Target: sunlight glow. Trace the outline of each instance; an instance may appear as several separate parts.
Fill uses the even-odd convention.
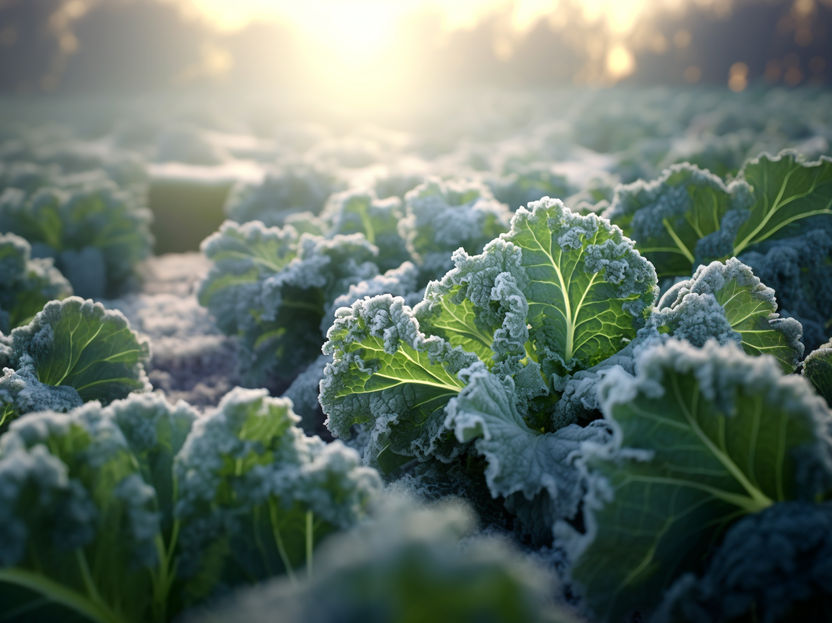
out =
[[[419,19],[432,19],[447,33],[475,28],[484,20],[498,18],[492,49],[499,60],[506,60],[512,55],[517,41],[542,21],[562,25],[565,19],[574,19],[574,13],[564,10],[568,0],[353,0],[235,0],[189,0],[190,13],[226,31],[239,30],[254,21],[275,21],[286,25],[305,41],[304,80],[317,92],[349,101],[358,106],[367,106],[381,98],[411,95],[416,91],[415,77],[430,70],[423,66],[426,50],[435,49],[442,42],[417,40],[401,36],[406,26]],[[723,9],[732,3],[728,0],[582,0],[570,4],[579,10],[587,24],[598,26],[598,37],[586,42],[605,75],[593,77],[607,83],[621,80],[636,71],[635,51],[647,45],[668,47],[668,39],[648,39],[639,43],[632,40],[638,23],[651,12],[681,10],[690,5]],[[689,46],[689,33],[681,32],[671,38],[677,49]],[[796,0],[804,10],[815,0]],[[692,69],[688,81],[695,81]]]
[[[633,73],[635,69],[635,60],[632,54],[628,49],[621,45],[616,45],[610,49],[607,55],[606,64],[609,76],[613,79],[620,79]]]
[[[439,0],[356,0],[348,2],[341,0],[237,0],[233,3],[226,0],[190,0],[190,6],[224,30],[237,30],[253,20],[274,19],[309,28],[313,22],[348,17],[341,32],[345,32],[347,25],[355,25],[361,15],[376,24],[384,23],[387,28],[395,27],[398,22],[418,14],[431,14],[439,17],[444,28],[448,31],[473,28],[483,19],[495,14],[508,15],[512,26],[516,31],[525,32],[541,19],[554,19],[562,6],[561,0],[455,0],[451,2]],[[625,33],[630,31],[641,17],[656,10],[678,10],[692,4],[702,7],[731,6],[727,0],[581,0],[580,5],[587,20],[605,24],[613,33]],[[804,4],[815,0],[795,0]]]

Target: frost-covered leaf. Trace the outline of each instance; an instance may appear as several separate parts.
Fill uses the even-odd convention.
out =
[[[652,267],[633,247],[633,243],[622,235],[621,230],[594,215],[583,216],[572,213],[558,200],[544,199],[516,212],[510,233],[501,237],[520,248],[523,279],[518,281],[528,303],[528,325],[532,352],[545,371],[560,374],[589,367],[609,357],[626,345],[643,323],[656,297],[656,274]]]
[[[439,277],[452,266],[451,255],[460,247],[471,253],[479,253],[486,243],[508,229],[511,214],[507,207],[493,198],[489,190],[481,185],[432,179],[409,191],[405,196],[405,217],[399,224],[399,231],[413,260],[420,269],[423,283]]]
[[[827,228],[805,228],[800,234],[787,238],[771,239],[742,254],[739,259],[750,266],[763,283],[774,289],[779,305],[781,315],[793,317],[803,325],[803,342],[808,350],[818,347],[826,341],[832,328],[832,217]]]
[[[726,185],[719,177],[689,164],[674,165],[654,182],[639,182],[617,188],[615,199],[603,215],[623,228],[626,234],[636,240],[638,249],[653,262],[660,277],[689,275],[698,264],[736,256],[771,238],[781,236],[812,217],[832,216],[832,160],[825,157],[816,162],[804,163],[794,152],[783,152],[775,157],[765,154],[746,163],[737,179]]]
[[[454,257],[456,267],[437,283],[429,284],[424,301],[415,310],[426,330],[437,333],[450,342],[476,354],[486,363],[513,375],[530,361],[540,364],[545,374],[561,375],[589,367],[613,355],[635,337],[637,329],[642,326],[656,297],[656,276],[651,265],[634,250],[632,242],[623,237],[620,230],[594,215],[576,215],[557,200],[546,198],[517,211],[510,231],[488,245],[482,254],[472,257],[460,251]]]
[[[553,517],[571,517],[576,513],[583,491],[579,474],[572,464],[582,443],[589,440],[600,442],[605,439],[605,431],[597,426],[582,427],[572,424],[547,434],[530,428],[517,408],[513,382],[509,379],[502,381],[478,364],[463,371],[460,376],[466,384],[459,395],[449,403],[445,426],[453,430],[458,441],[463,443],[475,440],[474,447],[486,460],[485,478],[492,496],[508,497],[517,493],[530,500],[543,491],[550,497]]]
[[[447,403],[464,386],[456,373],[476,361],[476,357],[453,347],[437,336],[426,337],[422,334],[410,308],[399,298],[385,295],[357,301],[350,307],[337,311],[335,323],[330,329],[323,353],[334,356],[334,360],[327,365],[321,387],[321,403],[328,417],[327,426],[335,435],[349,439],[354,425],[367,437],[364,458],[374,464],[385,451],[406,457],[427,457],[434,449],[438,438],[443,434],[444,410]]]
[[[124,437],[127,445],[135,458],[143,479],[154,488],[162,523],[162,529],[167,533],[172,530],[173,516],[177,495],[177,486],[174,480],[173,469],[174,459],[184,444],[198,416],[197,411],[182,401],[172,406],[159,393],[133,394],[128,398],[111,403],[106,410],[107,416],[113,419]]]
[[[84,403],[76,389],[68,385],[55,386],[40,382],[34,369],[29,363],[30,359],[24,357],[23,364],[17,370],[6,367],[0,377],[0,430],[4,430],[6,424],[21,415],[32,412],[48,410],[59,412],[67,412]]]
[[[32,246],[32,256],[53,258],[56,266],[71,283],[76,294],[86,297],[100,298],[117,296],[132,288],[138,281],[137,269],[139,262],[150,254],[153,240],[150,230],[151,214],[132,194],[120,190],[111,182],[94,179],[88,183],[62,190],[44,188],[29,196],[18,189],[7,189],[0,197],[0,231],[15,233],[26,239]]]
[[[378,198],[370,191],[347,191],[331,196],[321,217],[330,223],[330,235],[361,233],[372,244],[378,248],[377,264],[380,270],[384,271],[396,268],[404,262],[412,259],[399,230],[399,223],[404,217],[404,210],[401,200],[396,197]]]
[[[603,215],[624,230],[625,234],[635,240],[638,250],[653,263],[659,276],[690,275],[697,263],[731,255],[731,245],[738,226],[745,217],[745,210],[750,202],[750,188],[741,181],[726,185],[717,176],[688,164],[673,165],[659,178],[650,182],[638,181],[628,185],[618,187],[612,203]],[[711,241],[711,247],[721,246],[725,248],[717,255],[700,259],[697,247],[699,241],[709,236],[718,240]]]
[[[215,264],[199,288],[199,302],[210,310],[224,333],[240,337],[243,348],[243,371],[248,381],[262,384],[275,382],[275,374],[288,378],[294,377],[299,367],[310,364],[319,353],[323,337],[321,323],[329,311],[332,301],[349,290],[350,286],[379,275],[375,261],[378,250],[358,234],[327,239],[307,234],[298,234],[293,227],[265,227],[259,221],[240,224],[228,221],[218,231],[203,242],[202,251]]]
[[[452,345],[474,354],[490,368],[506,373],[514,373],[526,363],[529,334],[527,323],[528,303],[517,282],[519,276],[523,276],[521,250],[513,245],[497,240],[487,245],[486,251],[476,256],[469,256],[461,250],[453,255],[455,267],[440,280],[429,283],[423,300],[414,310],[420,326],[427,333],[440,336]]]
[[[832,408],[832,340],[809,354],[803,362],[803,375],[809,380],[816,390],[826,401],[828,405]]]
[[[74,297],[48,303],[29,324],[12,331],[8,367],[0,381],[0,404],[3,411],[0,420],[12,418],[30,411],[47,410],[67,411],[83,402],[95,400],[105,404],[136,391],[145,391],[151,388],[144,370],[149,358],[149,346],[146,340],[131,330],[126,318],[118,311],[105,309],[100,303]]]
[[[669,589],[652,623],[708,623],[712,621],[729,621],[752,620],[762,623],[786,623],[794,621],[821,623],[828,619],[830,601],[832,597],[832,567],[828,564],[832,554],[832,507],[829,503],[783,502],[755,514],[744,517],[731,527],[699,578],[693,574],[685,574]]]
[[[709,339],[716,339],[721,343],[733,341],[739,344],[745,352],[752,355],[767,354],[775,357],[786,372],[793,371],[803,352],[803,345],[800,340],[802,332],[801,324],[792,318],[782,318],[776,313],[777,305],[774,291],[761,282],[748,267],[736,258],[731,258],[724,263],[715,261],[707,266],[700,266],[690,279],[677,283],[663,295],[651,320],[663,332],[668,332],[677,339],[684,339],[697,346],[702,346]]]
[[[758,512],[785,500],[811,500],[828,491],[832,480],[832,446],[828,435],[829,411],[799,376],[783,376],[773,359],[747,356],[735,346],[709,342],[701,350],[673,340],[641,355],[635,378],[623,372],[606,376],[601,388],[603,412],[614,428],[614,443],[589,451],[585,463],[590,478],[590,493],[585,500],[586,535],[574,540],[572,576],[598,620],[620,621],[636,611],[646,616],[656,605],[661,594],[680,574],[697,568],[730,526],[742,516]]]
[[[132,331],[125,317],[118,311],[105,309],[102,304],[74,297],[60,301],[50,302],[29,324],[12,331],[12,346],[20,362],[33,367],[42,383],[54,386],[67,385],[73,387],[84,401],[97,400],[105,404],[136,391],[143,391],[149,388],[144,368],[149,358],[149,344]]]
[[[636,359],[642,352],[671,338],[683,339],[700,348],[709,340],[740,345],[746,353],[753,355],[766,354],[774,356],[785,371],[793,371],[803,349],[800,324],[792,318],[781,318],[775,311],[777,307],[773,291],[760,282],[748,268],[734,257],[723,263],[714,261],[707,266],[700,266],[691,279],[678,282],[664,294],[648,319],[647,324],[626,347],[611,357],[590,368],[576,372],[565,380],[552,418],[557,422],[586,421],[598,416],[600,405],[598,391],[602,378],[617,367],[633,374]]]
[[[270,398],[265,390],[237,389],[225,396],[216,410],[198,419],[173,464],[179,493],[174,517],[188,528],[181,532],[180,574],[186,579],[189,599],[205,597],[220,583],[234,585],[264,579],[283,572],[291,576],[295,567],[311,563],[312,548],[334,530],[354,524],[381,485],[376,471],[360,466],[358,454],[339,443],[325,444],[317,437],[306,437],[297,425],[299,419],[286,399]]]
[[[295,243],[297,238],[296,232],[292,229],[265,228],[256,223],[238,224],[227,220],[219,230],[202,243],[201,250],[215,265],[200,286],[198,296],[200,303],[211,310],[220,328],[230,334],[246,331],[257,319],[250,306],[257,295],[259,282],[285,268],[296,255]]]
[[[832,216],[832,159],[824,157],[816,162],[804,163],[795,152],[784,152],[775,157],[765,154],[747,163],[740,174],[753,188],[754,202],[750,208],[750,214],[738,231],[734,243],[734,255],[738,255],[748,248],[778,234],[791,224],[818,215]]]
[[[31,259],[30,246],[23,238],[13,234],[0,234],[0,332],[8,333],[12,329],[29,321],[50,300],[62,299],[72,294],[72,287],[53,265],[51,259]]]

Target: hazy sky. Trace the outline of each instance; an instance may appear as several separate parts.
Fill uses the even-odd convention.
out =
[[[237,29],[253,21],[271,18],[286,21],[310,32],[317,31],[323,24],[325,30],[343,33],[353,30],[358,33],[392,28],[399,22],[420,13],[432,13],[441,16],[443,27],[449,30],[473,28],[490,14],[510,15],[507,27],[518,32],[526,31],[539,19],[555,16],[564,3],[560,0],[399,0],[393,2],[386,0],[309,0],[305,2],[273,0],[186,0],[196,12],[205,16],[222,28]],[[691,4],[703,7],[720,6],[727,9],[732,0],[583,0],[580,4],[586,19],[602,18],[620,32],[628,31],[646,14],[657,11],[669,11],[680,10]]]
[[[0,92],[30,92],[103,90],[134,91],[208,86],[253,90],[278,88],[288,92],[303,91],[362,107],[378,101],[418,97],[423,91],[455,85],[480,84],[504,87],[534,87],[566,83],[610,84],[622,81],[679,84],[725,84],[738,91],[760,80],[770,84],[829,83],[832,60],[832,0],[444,0],[0,0]]]

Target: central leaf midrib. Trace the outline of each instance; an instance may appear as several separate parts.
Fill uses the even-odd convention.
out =
[[[809,188],[803,192],[799,192],[784,199],[782,199],[792,175],[802,168],[796,164],[795,168],[791,169],[785,176],[771,209],[764,215],[760,223],[745,238],[734,246],[734,255],[738,255],[751,244],[757,244],[767,239],[783,226],[775,227],[767,234],[757,240],[753,240],[765,227],[777,212],[794,201],[804,198],[814,192],[818,184],[818,178],[822,172],[816,171]],[[764,192],[763,200],[767,203],[768,193],[767,188]],[[764,179],[763,185],[767,185],[765,179],[768,173],[763,169]],[[799,220],[799,216],[790,220]],[[754,210],[750,211],[753,215]]]
[[[59,387],[67,377],[71,374],[87,347],[95,340],[105,327],[103,322],[99,325],[93,335],[89,337],[76,353],[73,350],[72,344],[75,333],[80,327],[81,323],[80,317],[77,325],[70,332],[69,341],[70,339],[70,349],[69,347],[70,356],[66,368],[61,378],[54,384]]]
[[[393,376],[377,372],[372,376],[391,380],[397,382],[384,389],[387,389],[400,385],[418,385],[438,388],[441,389],[446,390],[450,393],[458,394],[461,388],[456,387],[449,385],[443,384],[439,381],[435,382],[415,378],[411,379]],[[372,393],[379,390],[369,390],[365,392],[354,392],[357,393]]]
[[[545,248],[537,236],[533,228],[529,225],[529,230],[532,236],[539,248],[549,260],[558,278],[564,303],[564,317],[566,324],[566,342],[564,348],[564,361],[569,362],[572,357],[572,352],[574,336],[574,329],[572,315],[571,303],[569,297],[569,293],[562,274],[558,265],[554,259],[551,247],[551,236],[549,249]]]
[[[289,258],[289,262],[275,263],[272,258],[268,256],[260,255],[257,251],[251,252],[236,250],[226,250],[213,259],[217,263],[224,263],[228,260],[248,260],[256,264],[264,267],[276,273],[280,272],[293,258]],[[286,256],[278,256],[278,259],[284,260]]]
[[[464,319],[455,313],[452,305],[446,303],[448,302],[443,300],[443,309],[464,328],[462,330],[456,327],[448,326],[436,323],[436,326],[450,331],[452,329],[458,333],[469,336],[474,340],[479,342],[487,348],[491,348],[491,343],[489,337],[479,331],[475,323],[475,319],[472,318],[473,329]]]
[[[732,493],[721,488],[695,481],[690,479],[668,476],[654,476],[643,474],[630,474],[623,477],[621,482],[625,484],[630,482],[637,483],[655,484],[668,485],[674,487],[682,487],[700,491],[739,508],[746,512],[758,512],[768,506],[757,507],[749,504],[749,497],[736,493]]]
[[[397,353],[410,362],[427,377],[436,381],[434,382],[412,378],[405,378],[398,376],[393,376],[377,371],[371,374],[370,377],[375,376],[392,380],[398,381],[402,384],[422,384],[445,389],[453,391],[457,393],[461,390],[461,386],[452,385],[446,382],[426,368],[421,362],[416,360],[402,348],[398,348]],[[376,352],[382,352],[390,358],[390,354],[385,351],[383,347],[375,346],[368,344],[363,344],[362,347],[368,350]]]
[[[683,242],[670,224],[667,218],[662,220],[663,226],[673,241],[677,246],[680,252],[691,264],[695,264],[695,259],[693,255]]]
[[[760,490],[751,483],[739,467],[733,462],[732,458],[715,445],[711,439],[701,430],[683,398],[678,383],[678,379],[674,375],[672,382],[674,394],[684,418],[691,430],[718,462],[723,465],[728,472],[748,494],[748,498],[725,492],[721,494],[713,493],[718,497],[754,512],[764,509],[772,505],[773,501]],[[742,498],[751,502],[741,503]]]

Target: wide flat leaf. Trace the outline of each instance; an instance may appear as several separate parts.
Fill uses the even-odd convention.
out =
[[[736,210],[748,204],[749,187],[741,182],[725,185],[719,177],[690,164],[679,164],[671,167],[659,178],[650,182],[639,181],[617,188],[615,198],[603,215],[624,230],[625,234],[635,240],[639,251],[653,263],[659,276],[689,275],[698,262],[697,246],[701,239],[728,229],[734,229],[727,237],[727,247],[722,254],[730,255],[730,245],[736,230],[736,219],[744,213]]]
[[[29,321],[50,300],[62,299],[72,294],[72,287],[54,266],[50,258],[32,259],[29,242],[14,234],[0,234],[0,331],[7,333],[12,329]]]
[[[521,264],[521,249],[502,240],[494,240],[484,253],[472,257],[460,250],[452,256],[456,267],[439,280],[428,283],[423,301],[413,309],[421,328],[427,334],[440,336],[451,344],[474,354],[490,368],[499,373],[515,373],[526,359],[529,337],[527,324],[528,306],[525,296],[517,282],[517,276],[523,278]]]
[[[267,227],[257,221],[240,224],[228,221],[218,231],[203,242],[202,251],[215,264],[199,288],[199,302],[210,310],[221,330],[240,339],[242,343],[242,371],[246,379],[253,384],[276,384],[276,378],[290,379],[319,355],[323,334],[320,324],[328,313],[332,301],[349,290],[350,286],[378,275],[376,263],[377,249],[360,234],[339,235],[330,239],[308,234],[300,234],[292,227]]]
[[[517,211],[510,232],[502,237],[520,248],[522,279],[518,279],[528,304],[528,322],[532,350],[545,371],[561,375],[575,370],[588,368],[621,350],[643,324],[657,294],[655,270],[634,248],[632,241],[624,237],[620,229],[594,215],[579,215],[571,212],[558,200],[545,198]]]
[[[550,510],[558,517],[571,517],[576,513],[583,492],[580,475],[572,464],[582,443],[588,440],[602,442],[606,434],[602,428],[570,425],[550,433],[542,433],[529,427],[516,406],[515,389],[510,379],[503,381],[489,372],[481,365],[476,365],[460,373],[467,386],[449,404],[445,427],[454,430],[457,440],[462,443],[475,440],[474,447],[486,460],[485,478],[492,496],[508,497],[516,493],[521,494],[529,501],[543,491],[551,500]]]
[[[776,313],[777,305],[774,291],[761,282],[748,267],[736,258],[731,258],[724,263],[716,261],[698,268],[691,279],[677,283],[664,294],[651,321],[664,332],[669,331],[675,338],[687,340],[697,346],[702,346],[707,339],[715,338],[722,343],[732,340],[740,344],[745,352],[752,355],[768,354],[776,358],[786,373],[793,371],[803,353],[803,345],[800,341],[802,330],[799,322],[791,318],[782,318]]]
[[[689,275],[698,264],[737,256],[764,241],[788,234],[796,225],[813,217],[832,215],[832,159],[823,157],[816,162],[803,163],[797,154],[786,151],[775,157],[765,154],[746,163],[737,179],[727,184],[718,177],[687,163],[672,166],[659,178],[650,182],[640,181],[617,188],[614,200],[603,214],[623,229],[627,235],[636,240],[637,248],[653,262],[660,277]]]
[[[804,361],[803,366],[803,375],[809,380],[816,390],[826,401],[828,405],[832,408],[832,340],[831,340],[808,355]]]
[[[126,318],[118,311],[105,309],[100,303],[72,297],[67,299],[48,303],[29,324],[12,331],[12,344],[18,363],[34,370],[40,383],[55,386],[70,386],[76,390],[84,402],[96,400],[106,404],[113,400],[126,397],[130,392],[150,389],[144,368],[150,358],[148,342],[132,331]]]
[[[788,238],[771,239],[742,254],[739,259],[750,267],[763,283],[774,289],[779,306],[780,315],[794,318],[800,322],[803,328],[803,342],[807,350],[813,350],[827,341],[832,327],[832,218],[828,218],[830,226],[826,228],[802,226],[803,232]]]
[[[791,224],[817,215],[832,215],[832,159],[823,156],[818,162],[803,163],[797,154],[792,152],[784,152],[775,157],[765,154],[749,162],[744,166],[741,175],[753,188],[754,202],[750,209],[750,215],[740,228],[734,242],[734,255],[738,255],[746,249],[776,235]]]
[[[646,617],[676,576],[700,567],[729,526],[744,515],[755,513],[783,500],[812,500],[832,484],[832,447],[828,438],[829,412],[800,377],[783,376],[773,359],[746,356],[735,346],[709,342],[701,350],[673,340],[647,352],[640,357],[636,378],[623,372],[608,374],[601,387],[603,413],[616,430],[613,444],[591,450],[585,464],[590,478],[590,493],[585,501],[587,534],[578,539],[577,556],[571,574],[598,620],[621,621],[637,611]]]
[[[682,576],[668,591],[652,623],[690,623],[712,621],[755,621],[761,623],[814,622],[818,623],[828,620],[830,600],[832,596],[832,567],[828,564],[832,554],[832,507],[829,503],[785,502],[776,504],[761,512],[744,517],[733,525],[699,577],[689,574]]]
[[[355,302],[352,307],[339,309],[323,352],[335,358],[326,368],[320,398],[324,411],[328,415],[327,426],[337,436],[350,439],[353,425],[367,438],[363,456],[367,462],[376,463],[382,453],[389,451],[401,457],[428,457],[443,433],[444,409],[449,400],[458,394],[464,384],[456,375],[461,369],[477,361],[475,356],[458,349],[436,336],[426,337],[422,334],[410,308],[399,298],[384,295]]]
[[[397,197],[378,198],[370,191],[353,191],[335,194],[329,200],[321,217],[331,223],[330,235],[361,233],[369,242],[377,247],[379,252],[377,264],[382,271],[392,269],[411,259],[404,240],[398,231],[398,224],[405,215],[401,200]]]

